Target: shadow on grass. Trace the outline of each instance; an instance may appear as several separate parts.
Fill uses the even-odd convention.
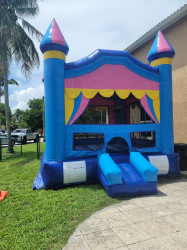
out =
[[[26,163],[30,163],[28,162],[37,159],[37,144],[35,143],[30,143],[32,144],[27,144],[22,146],[22,155],[21,152],[21,146],[18,146],[14,147],[14,153],[7,153],[7,148],[3,148],[2,153],[2,160],[3,162],[7,162],[14,161],[14,164],[16,161],[21,162],[19,161]],[[45,145],[44,143],[40,143],[40,160],[45,149]]]
[[[79,194],[79,190],[85,189],[85,193],[87,193],[87,190],[94,192],[96,192],[100,191],[105,193],[105,191],[99,181],[94,183],[89,183],[73,185],[62,186],[62,187],[46,189],[46,191],[49,190],[58,191],[63,189],[64,190],[76,189]],[[162,185],[171,183],[186,182],[187,182],[187,175],[181,174],[179,177],[173,178],[166,176],[159,176],[158,179],[158,185]],[[132,199],[133,198],[146,197],[144,196],[146,195],[136,194],[138,195],[131,195],[123,197],[111,198],[109,196],[109,199],[116,200],[114,201],[120,202]],[[150,196],[166,196],[166,194],[165,194],[159,190],[158,191],[158,192],[153,194],[149,194],[145,196],[147,197]],[[80,192],[80,195],[82,195],[82,192]]]
[[[172,178],[168,176],[159,176],[158,179],[158,185],[170,184],[171,183],[187,182],[187,175],[181,173],[181,175],[177,177],[173,178]],[[145,197],[152,196],[161,196],[159,197],[167,196],[167,195],[159,190],[158,191],[156,194],[151,194],[145,195],[143,194],[131,195],[123,197],[111,198],[112,199],[118,202],[118,201],[120,202],[132,199],[133,198]],[[92,191],[104,190],[102,186],[99,182],[95,182],[97,183],[86,184],[82,184],[62,187],[66,189],[67,189],[71,187],[76,188],[77,188],[81,187],[79,188],[90,189],[88,190],[92,189]],[[57,189],[58,190],[62,188]]]
[[[104,193],[110,199],[114,201],[114,204],[120,202],[126,201],[131,199],[133,198],[144,197],[145,195],[143,194],[137,194],[133,195],[131,194],[127,196],[118,197],[112,198],[114,197],[109,197],[108,195],[99,181],[98,182],[90,183],[85,183],[73,185],[69,185],[56,188],[57,187],[53,188],[46,189],[46,191],[49,190],[57,191],[61,190],[65,190],[76,189],[78,193],[80,193],[80,197],[82,194],[82,192],[80,191],[81,192],[78,191],[83,189],[85,190],[85,193],[87,193],[87,191],[95,192],[95,193],[99,192],[99,191]],[[151,195],[146,195],[147,196],[158,195],[156,194],[149,194]],[[161,195],[160,193],[159,195]]]
[[[37,159],[37,150],[36,152],[30,151],[26,151],[28,152],[24,152],[21,154],[20,152],[8,153],[4,153],[2,154],[2,158],[1,162],[8,163],[11,161],[14,163],[16,163],[21,164],[19,163],[25,164]],[[40,157],[39,161],[41,160],[43,152],[40,153]]]

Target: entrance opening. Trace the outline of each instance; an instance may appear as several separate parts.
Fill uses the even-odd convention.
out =
[[[129,147],[126,141],[124,141],[126,140],[120,137],[115,137],[111,139],[107,145],[106,150],[107,153],[113,153],[111,152],[115,153],[113,152],[118,153],[129,153]]]

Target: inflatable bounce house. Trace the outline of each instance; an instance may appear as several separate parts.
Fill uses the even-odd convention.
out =
[[[69,63],[65,63],[69,48],[54,18],[41,42],[40,48],[44,56],[45,113],[46,133],[46,149],[41,162],[41,166],[32,189],[49,188],[58,188],[66,185],[82,183],[87,183],[100,181],[109,196],[114,197],[139,194],[151,194],[157,192],[157,175],[167,175],[174,177],[180,174],[178,162],[179,155],[174,152],[173,123],[172,96],[172,59],[175,52],[160,30],[157,35],[148,56],[150,66],[139,61],[125,51],[105,50],[97,50],[87,57],[77,61]]]

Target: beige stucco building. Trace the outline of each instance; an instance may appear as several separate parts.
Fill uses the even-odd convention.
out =
[[[174,49],[176,53],[172,63],[173,71],[173,109],[174,131],[174,137],[175,143],[187,143],[187,4],[167,18],[149,31],[132,44],[126,49],[132,55],[136,58],[145,63],[148,64],[147,57],[152,45],[158,31],[161,30],[164,35]]]

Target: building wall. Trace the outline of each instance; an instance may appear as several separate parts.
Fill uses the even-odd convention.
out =
[[[174,49],[176,53],[172,63],[173,69],[173,108],[174,130],[174,137],[175,143],[187,143],[187,15],[180,20],[175,23],[168,28],[166,30],[162,31],[164,35]],[[151,39],[142,46],[130,53],[138,59],[148,65],[147,56],[155,38]]]

